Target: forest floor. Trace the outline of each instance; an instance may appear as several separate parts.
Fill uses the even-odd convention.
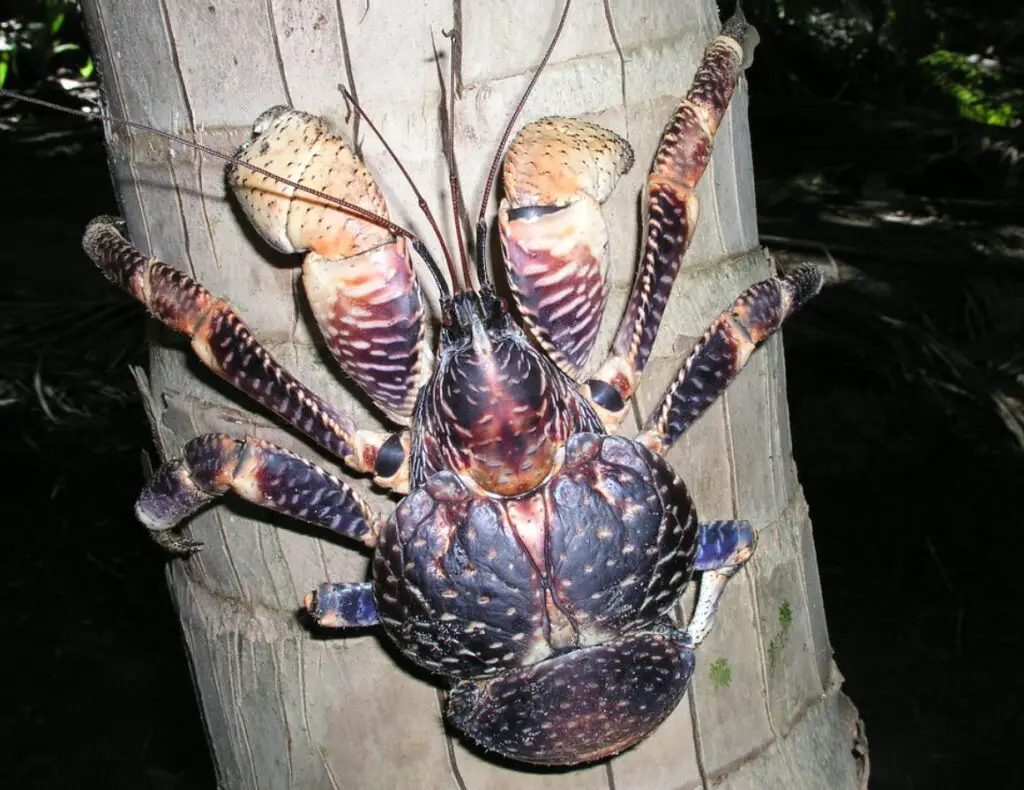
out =
[[[803,143],[753,108],[761,233],[783,262],[809,258],[829,266],[840,279],[786,326],[785,339],[794,451],[813,519],[831,640],[850,695],[864,716],[871,752],[873,787],[880,790],[1013,785],[1012,776],[1024,777],[1014,750],[1024,734],[1018,713],[1024,682],[1019,671],[1024,575],[1014,571],[1013,536],[1024,508],[1024,470],[1016,379],[1024,286],[1022,205],[1008,199],[962,198],[897,182],[916,161],[897,150],[881,169],[857,168],[856,152],[833,143],[816,164]],[[108,788],[205,789],[215,786],[178,629],[164,582],[163,559],[135,523],[130,508],[142,480],[140,454],[150,438],[127,364],[144,364],[145,316],[112,293],[79,251],[80,232],[92,215],[117,212],[98,133],[59,123],[5,134],[0,157],[4,185],[0,215],[0,426],[7,549],[3,554],[5,645],[16,656],[3,707],[3,765],[15,770],[6,787],[68,788],[93,782]]]

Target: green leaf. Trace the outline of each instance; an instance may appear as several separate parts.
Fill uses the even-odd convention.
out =
[[[992,97],[1005,93],[1002,74],[997,71],[991,71],[981,67],[976,56],[970,56],[948,50],[940,49],[919,59],[918,63],[933,84],[957,103],[960,117],[980,123],[997,126],[1013,126],[1017,119],[1017,114],[1012,103]],[[1012,91],[1013,96],[1020,97],[1021,91]]]
[[[92,58],[90,56],[84,65],[78,71],[80,78],[87,80],[91,78],[95,71],[95,64]]]
[[[65,12],[59,12],[50,20],[50,35],[55,36],[61,29],[65,20]]]
[[[6,81],[8,75],[9,67],[8,61],[6,57],[2,58],[4,59],[0,59],[0,87],[3,87]]]

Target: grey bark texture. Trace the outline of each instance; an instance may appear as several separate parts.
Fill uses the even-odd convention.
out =
[[[760,350],[723,399],[695,425],[669,458],[691,487],[702,518],[749,518],[762,530],[758,553],[727,590],[716,629],[700,649],[693,688],[677,711],[646,742],[607,763],[559,774],[515,771],[482,758],[443,730],[440,690],[396,660],[375,635],[329,640],[313,638],[295,619],[304,594],[321,582],[365,579],[368,555],[230,502],[195,518],[190,529],[206,546],[195,558],[171,563],[168,570],[221,788],[726,788],[856,789],[865,778],[855,753],[857,713],[842,694],[826,631],[811,528],[791,454],[781,341],[777,337]],[[283,103],[326,116],[351,135],[338,83],[352,86],[429,198],[441,208],[444,173],[437,116],[439,97],[429,35],[456,26],[464,43],[454,133],[468,206],[476,205],[498,136],[554,29],[560,5],[549,0],[388,0],[206,0],[94,0],[83,2],[111,112],[231,152],[263,109]],[[188,271],[216,294],[230,298],[264,344],[303,381],[371,427],[379,420],[341,378],[318,344],[296,285],[297,261],[270,253],[225,194],[223,164],[153,136],[111,127],[107,130],[111,165],[133,240],[151,253]],[[610,5],[624,61],[619,58],[601,0],[577,0],[551,63],[530,100],[521,122],[552,114],[582,116],[623,133],[634,144],[639,160],[607,205],[613,255],[612,292],[599,350],[607,349],[636,268],[639,189],[664,125],[720,22],[711,0],[634,0]],[[770,263],[758,244],[744,84],[740,87],[718,136],[711,166],[699,187],[702,219],[677,284],[636,407],[647,415],[708,321],[747,285],[770,274]],[[256,435],[299,450],[337,470],[293,433],[272,422],[191,360],[187,343],[162,331],[154,339],[148,380],[141,378],[160,448],[170,456],[191,436],[211,430]],[[409,192],[374,140],[362,133],[362,149],[400,223],[424,229]],[[385,511],[395,504],[357,479],[356,484]]]

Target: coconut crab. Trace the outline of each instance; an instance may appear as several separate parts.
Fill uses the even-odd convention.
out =
[[[195,510],[229,490],[257,503],[375,546],[373,582],[323,585],[307,598],[307,607],[322,624],[344,628],[380,625],[410,659],[452,681],[449,717],[471,740],[517,760],[568,765],[615,754],[648,734],[676,706],[693,672],[693,650],[710,628],[721,589],[754,549],[755,532],[741,521],[699,524],[686,489],[660,457],[734,376],[755,346],[818,287],[817,273],[806,269],[752,287],[708,329],[638,441],[612,436],[639,382],[696,214],[695,186],[709,159],[710,143],[743,65],[744,27],[734,18],[709,48],[689,93],[670,123],[648,182],[646,244],[637,283],[610,357],[589,379],[582,376],[604,305],[605,232],[598,206],[632,156],[624,141],[595,127],[563,119],[528,125],[509,148],[499,225],[512,297],[525,329],[518,327],[482,272],[451,275],[456,294],[443,297],[441,346],[433,366],[426,360],[424,301],[412,269],[409,240],[390,225],[338,211],[335,203],[236,165],[228,175],[256,228],[274,247],[307,253],[303,277],[312,308],[329,347],[345,371],[400,428],[392,433],[365,432],[286,373],[261,347],[229,305],[179,272],[140,253],[125,240],[118,222],[101,217],[86,230],[85,248],[109,277],[138,298],[163,322],[190,335],[205,364],[360,471],[406,497],[389,520],[371,511],[345,482],[279,447],[217,434],[199,437],[153,477],[139,501],[139,518],[172,550],[198,548],[174,529]],[[367,171],[319,121],[289,110],[264,115],[241,160],[382,216],[386,209]],[[697,609],[684,631],[673,627],[666,614],[695,572],[704,573]]]

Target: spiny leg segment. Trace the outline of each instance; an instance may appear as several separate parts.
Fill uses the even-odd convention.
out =
[[[695,649],[712,630],[719,601],[727,583],[754,553],[757,541],[757,532],[748,522],[724,520],[700,524],[698,528],[697,547],[694,570],[701,573],[700,588],[694,612],[680,638],[681,644],[690,649]]]
[[[169,327],[190,336],[195,353],[207,367],[295,427],[357,471],[373,474],[376,483],[400,491],[407,487],[408,433],[392,434],[357,429],[352,419],[328,404],[291,375],[263,348],[227,301],[214,296],[201,285],[174,267],[143,254],[123,236],[121,219],[100,216],[88,224],[83,240],[83,248],[109,280],[143,303],[153,316]]]
[[[743,368],[758,345],[777,331],[788,316],[819,292],[823,282],[823,272],[815,266],[803,265],[782,276],[762,281],[750,287],[726,310],[718,316],[690,353],[659,407],[650,416],[644,430],[636,439],[663,456],[687,429],[728,386]]]
[[[349,485],[308,460],[271,443],[250,437],[238,439],[222,434],[205,434],[187,442],[180,457],[163,465],[145,486],[136,504],[136,516],[163,546],[179,553],[197,550],[202,544],[186,540],[175,534],[163,536],[210,501],[230,491],[250,502],[373,546],[380,528],[379,518]]]
[[[373,595],[373,582],[361,583],[324,583],[305,597],[304,607],[320,626],[342,629],[367,627],[379,624],[379,617]]]
[[[663,134],[646,186],[646,234],[640,265],[628,304],[613,344],[613,353],[581,391],[594,405],[606,426],[612,430],[625,416],[629,399],[633,396],[652,349],[680,265],[693,233],[698,215],[696,187],[710,160],[713,140],[744,67],[748,64],[756,36],[750,37],[745,19],[738,8],[714,41],[706,49],[691,86]]]

